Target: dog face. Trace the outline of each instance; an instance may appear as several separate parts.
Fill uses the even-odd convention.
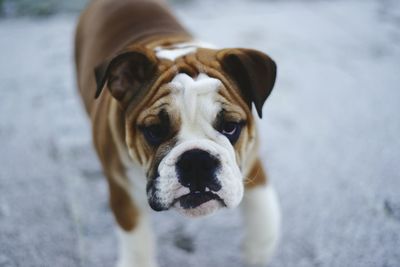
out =
[[[100,91],[106,83],[113,97],[118,100],[124,112],[126,146],[131,158],[142,166],[147,176],[147,195],[150,206],[157,211],[174,208],[189,216],[199,216],[209,214],[222,207],[233,208],[239,204],[243,195],[243,183],[246,164],[255,153],[255,126],[251,111],[251,103],[254,103],[260,116],[262,105],[272,89],[276,72],[275,65],[271,59],[258,51],[250,50],[197,50],[191,55],[172,60],[165,60],[156,57],[153,52],[141,49],[125,52],[99,67],[96,74]]]
[[[151,207],[156,210],[162,210],[174,207],[186,214],[193,216],[207,214],[222,206],[233,207],[240,203],[243,193],[243,182],[240,167],[241,163],[240,158],[244,145],[249,143],[242,140],[248,140],[247,123],[252,124],[251,119],[246,112],[238,103],[234,103],[221,93],[227,91],[219,80],[202,73],[194,77],[180,72],[169,82],[160,87],[158,91],[162,97],[156,97],[150,107],[139,114],[135,123],[139,133],[128,132],[131,156],[138,157],[132,148],[138,143],[146,144],[146,156],[143,160],[147,170],[149,182],[148,187],[148,197]]]

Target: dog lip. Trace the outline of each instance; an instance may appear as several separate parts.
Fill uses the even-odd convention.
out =
[[[216,200],[220,202],[223,206],[227,206],[226,205],[222,199],[216,194],[210,191],[197,191],[195,192],[191,192],[187,194],[181,196],[175,199],[171,206],[175,205],[175,203],[179,202],[181,207],[185,209],[193,209],[211,200]]]

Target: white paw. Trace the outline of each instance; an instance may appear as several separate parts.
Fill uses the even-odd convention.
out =
[[[117,263],[116,267],[157,267],[157,265],[154,260],[148,261],[134,261],[130,259],[126,258],[120,258]]]
[[[119,259],[116,265],[116,267],[129,267],[134,265],[132,264],[131,264],[127,261],[125,260]]]

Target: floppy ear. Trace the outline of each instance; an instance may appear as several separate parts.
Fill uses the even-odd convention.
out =
[[[124,52],[101,64],[95,68],[95,76],[97,87],[95,98],[97,98],[101,93],[104,87],[107,85],[113,97],[120,101],[125,100],[138,93],[140,88],[148,81],[149,81],[156,70],[156,60],[154,55],[143,51],[138,50],[136,51],[132,51]]]
[[[262,117],[262,108],[265,101],[272,91],[275,81],[277,68],[275,62],[265,54],[256,50],[248,49],[223,49],[218,54],[218,58],[221,63],[223,70],[236,82],[251,110],[251,103],[254,103],[255,107],[260,118]]]

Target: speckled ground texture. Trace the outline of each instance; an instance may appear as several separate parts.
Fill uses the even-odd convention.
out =
[[[270,266],[400,267],[400,1],[221,1],[201,0],[174,4],[174,10],[187,27],[199,38],[220,46],[240,46],[256,48],[268,53],[278,62],[279,72],[276,88],[264,108],[265,118],[259,123],[262,140],[261,155],[280,196],[283,215],[283,230],[280,246]],[[37,19],[29,18],[0,20],[0,267],[58,266],[113,266],[117,253],[114,222],[108,207],[106,185],[92,147],[88,121],[76,92],[72,56],[72,45],[76,14]],[[205,219],[187,219],[173,212],[153,214],[153,222],[157,237],[160,267],[244,266],[240,254],[241,224],[240,211],[222,211]]]

